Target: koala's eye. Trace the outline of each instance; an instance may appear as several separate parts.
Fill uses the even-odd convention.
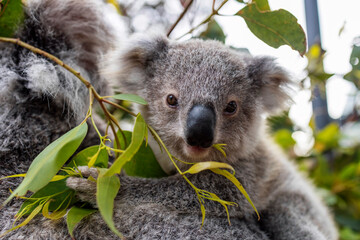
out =
[[[237,105],[235,101],[230,101],[227,105],[225,109],[224,110],[224,114],[229,115],[231,115],[235,113],[237,109]]]
[[[171,107],[177,107],[178,103],[178,101],[176,97],[172,94],[170,94],[168,95],[166,100],[168,105]]]

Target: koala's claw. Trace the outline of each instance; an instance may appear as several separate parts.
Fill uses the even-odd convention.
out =
[[[91,176],[95,179],[97,179],[98,175],[98,172],[96,168],[90,168],[87,166],[80,166],[79,165],[78,170],[81,172],[82,176],[88,178],[90,176]]]
[[[70,188],[76,191],[76,195],[78,199],[82,201],[87,202],[96,207],[96,183],[92,181],[87,180],[86,178],[70,177],[66,180],[66,185]],[[91,173],[90,171],[88,175],[88,176],[92,176],[95,178]],[[80,170],[82,173],[83,174],[83,170]],[[87,168],[91,171],[92,169]]]

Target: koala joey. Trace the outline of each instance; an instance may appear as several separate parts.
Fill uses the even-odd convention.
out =
[[[326,208],[316,196],[311,185],[297,173],[294,166],[275,150],[264,131],[264,113],[272,114],[288,100],[285,89],[290,82],[286,73],[269,58],[241,55],[214,41],[191,40],[183,43],[172,42],[162,37],[131,41],[131,46],[125,51],[114,53],[102,75],[98,74],[97,59],[111,48],[112,30],[104,20],[101,1],[69,0],[60,1],[42,0],[27,0],[25,24],[18,33],[18,37],[57,56],[81,72],[102,93],[108,91],[107,82],[104,77],[115,79],[123,91],[140,95],[148,101],[149,105],[140,109],[146,120],[158,133],[172,154],[178,158],[188,162],[207,161],[220,161],[229,163],[236,169],[236,176],[243,185],[262,217],[258,222],[253,209],[240,192],[225,178],[206,171],[187,177],[196,187],[215,193],[221,198],[239,204],[229,208],[231,227],[224,209],[220,204],[205,200],[206,215],[205,224],[201,229],[201,212],[195,192],[179,174],[175,174],[169,160],[158,152],[158,146],[152,145],[162,166],[171,176],[159,179],[146,179],[131,177],[121,174],[121,188],[115,200],[114,213],[115,227],[129,239],[337,239],[337,232],[331,217]],[[0,177],[25,172],[35,156],[51,142],[79,123],[86,112],[87,91],[78,81],[59,66],[20,47],[1,44],[0,49],[0,132]],[[26,226],[8,234],[3,239],[69,239],[65,220],[51,221],[39,215]],[[117,239],[104,222],[98,212],[81,221],[75,230],[75,239]],[[80,199],[93,203],[95,199],[95,186],[85,179],[70,178],[66,184],[77,191]],[[0,212],[0,234],[11,228],[11,220],[22,202],[14,200]],[[9,188],[14,189],[19,183],[18,179],[0,180],[0,201],[5,200]],[[226,143],[227,159],[211,146],[215,143]],[[89,136],[85,141],[85,145],[91,145],[93,137]]]
[[[229,208],[232,226],[228,226],[225,211],[220,204],[205,202],[206,214],[205,226],[200,230],[200,208],[193,190],[178,174],[158,180],[137,180],[141,183],[133,182],[123,175],[123,183],[115,208],[130,211],[136,215],[134,220],[128,216],[115,216],[119,229],[131,238],[200,239],[337,239],[337,231],[331,216],[325,206],[316,195],[311,184],[298,173],[295,167],[278,152],[266,135],[264,125],[264,114],[273,114],[284,106],[289,99],[286,89],[291,83],[287,73],[269,57],[255,57],[240,54],[215,41],[192,40],[185,42],[174,42],[161,37],[132,41],[132,47],[112,58],[105,74],[117,80],[123,91],[137,94],[145,98],[149,104],[140,110],[149,124],[156,130],[172,154],[178,158],[188,162],[211,161],[229,162],[236,170],[236,176],[244,186],[260,213],[261,220],[257,221],[250,205],[240,193],[224,178],[205,171],[189,177],[195,186],[215,193],[225,200],[236,202],[239,206]],[[157,152],[158,159],[167,172],[173,172],[169,161]],[[226,143],[226,158],[215,149],[210,147],[215,143]],[[159,148],[153,144],[154,151]]]

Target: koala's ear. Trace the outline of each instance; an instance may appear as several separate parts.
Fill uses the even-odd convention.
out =
[[[115,85],[120,87],[120,91],[138,94],[144,89],[144,85],[152,76],[153,71],[150,69],[156,60],[165,56],[167,52],[169,41],[164,36],[148,37],[143,37],[135,36],[129,39],[128,43],[119,50],[110,55],[104,68],[103,74],[109,78],[115,80]]]
[[[256,92],[260,98],[266,112],[270,114],[274,114],[288,106],[292,101],[289,95],[291,91],[291,85],[295,84],[290,80],[288,73],[282,68],[276,64],[274,59],[269,57],[255,57],[250,60],[248,67],[248,77],[251,79],[253,86],[256,90]]]

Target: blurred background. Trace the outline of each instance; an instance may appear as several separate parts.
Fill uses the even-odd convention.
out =
[[[170,34],[170,38],[182,41],[195,37],[216,39],[240,51],[247,51],[254,55],[270,55],[275,57],[280,65],[287,69],[299,84],[292,94],[294,103],[290,108],[279,116],[271,117],[268,121],[271,134],[287,155],[296,162],[300,170],[314,182],[320,195],[322,195],[326,203],[332,210],[339,228],[341,240],[360,240],[360,75],[360,13],[360,1],[356,0],[337,1],[333,0],[269,0],[270,10],[285,9],[295,16],[307,35],[309,45],[307,53],[302,57],[288,46],[275,49],[258,39],[248,28],[243,18],[233,15],[245,6],[246,1],[229,0],[219,11],[222,16],[216,16],[207,24],[202,25],[190,34],[185,34],[211,14],[213,1],[194,0],[185,15]],[[166,34],[191,0],[112,0],[119,4],[118,10],[131,33],[149,33]],[[215,1],[215,7],[219,6],[223,1]]]

